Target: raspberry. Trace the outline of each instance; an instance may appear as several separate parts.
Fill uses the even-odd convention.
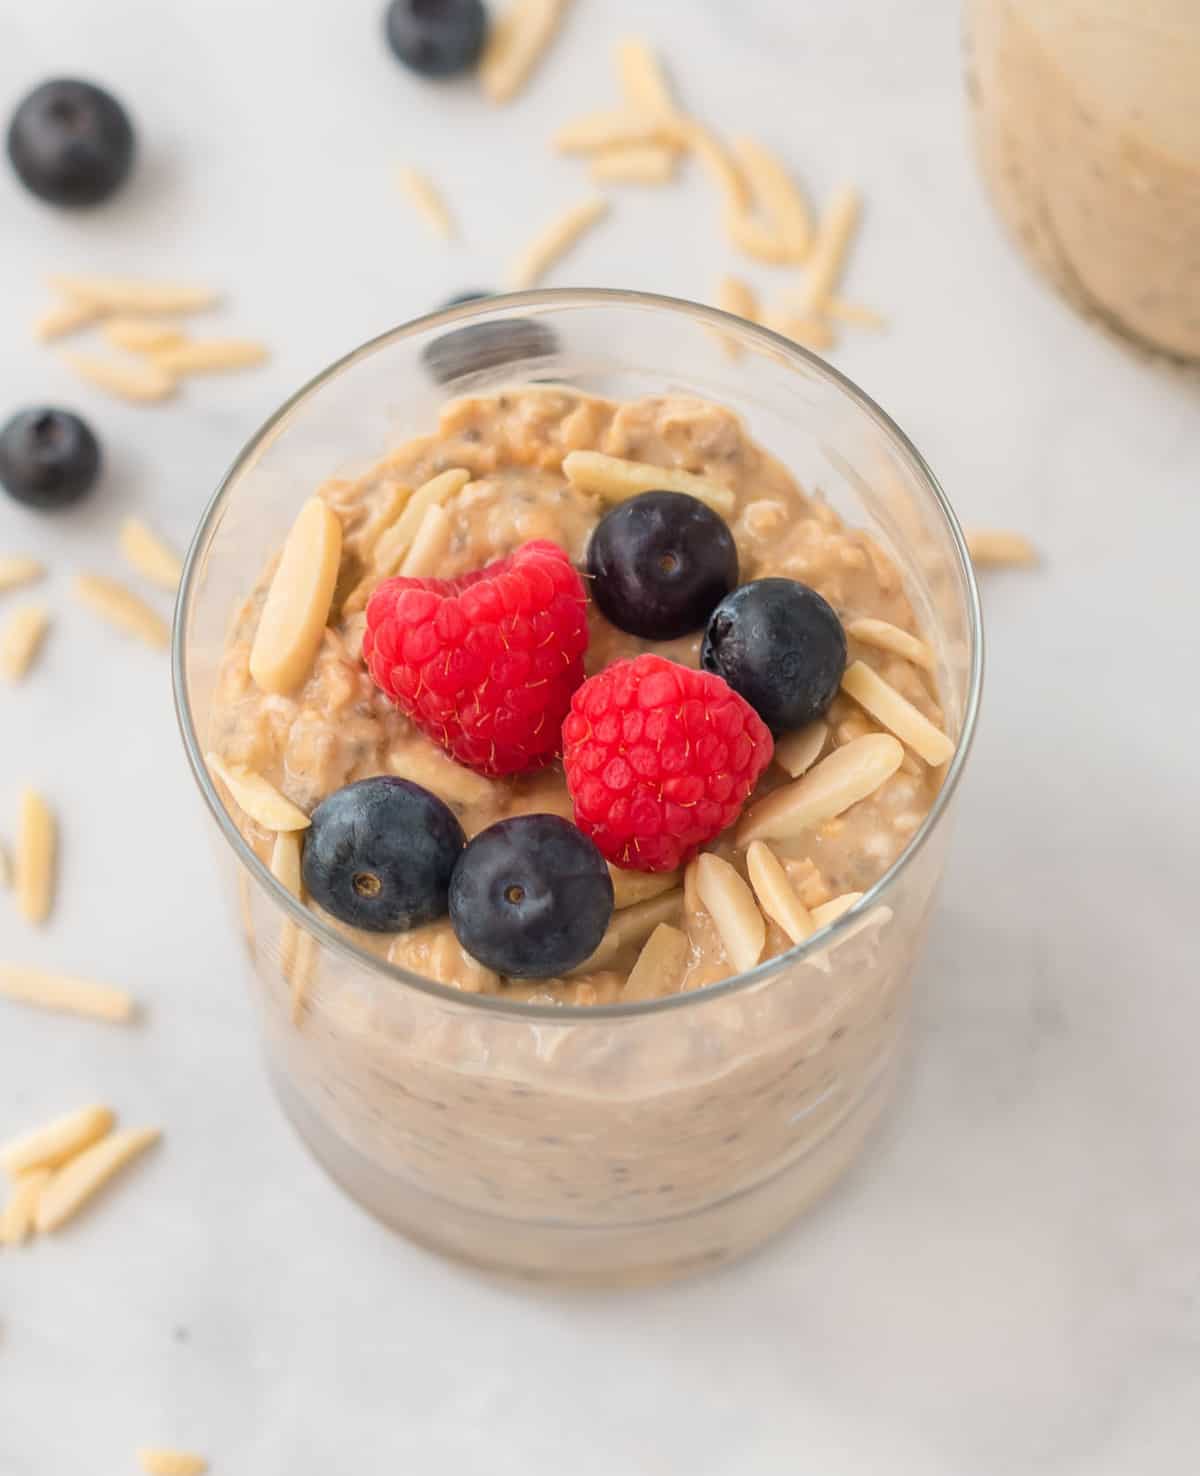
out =
[[[773,754],[773,738],[757,714],[723,679],[648,654],[613,664],[585,682],[575,694],[563,728],[564,765],[577,823],[610,862],[628,869],[649,872],[673,870],[735,820]]]
[[[362,654],[374,681],[425,734],[444,747],[457,762],[491,778],[543,766],[560,751],[562,719],[583,676],[583,656],[588,644],[585,590],[565,551],[548,540],[534,540],[499,561],[454,580],[397,577],[380,583],[368,604]]]

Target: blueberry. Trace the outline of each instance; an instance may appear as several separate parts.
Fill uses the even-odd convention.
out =
[[[424,924],[446,914],[449,882],[466,840],[454,812],[436,796],[410,781],[383,775],[353,783],[329,795],[314,811],[305,838],[302,866],[304,883],[313,900],[337,919],[370,932],[401,932]]]
[[[765,578],[742,585],[720,603],[711,616],[702,642],[701,661],[704,669],[720,676],[754,708],[775,733],[793,731],[817,719],[827,710],[837,692],[847,659],[846,637],[836,612],[818,592],[801,583],[783,578]]]
[[[15,500],[43,510],[65,506],[83,497],[95,485],[102,458],[97,440],[87,424],[75,414],[49,407],[18,412],[0,431],[0,483]]]
[[[120,187],[131,169],[135,150],[134,130],[124,109],[109,93],[87,82],[60,78],[40,85],[19,104],[10,123],[6,142],[10,160],[21,181],[35,195],[52,204],[71,207],[94,205],[106,199]]]
[[[463,852],[451,881],[449,905],[451,922],[461,945],[480,962],[500,973],[528,978],[557,976],[583,962],[598,946],[613,912],[614,888],[605,861],[592,841],[568,821],[556,815],[534,814],[500,821],[476,835]]]
[[[548,326],[530,319],[514,318],[468,324],[443,334],[422,348],[421,357],[429,374],[438,384],[446,385],[473,374],[506,366],[549,357],[559,352],[557,336]]]
[[[444,310],[471,302],[486,299],[494,294],[485,290],[471,289],[454,295],[443,302],[438,310]]]
[[[718,603],[738,584],[738,555],[733,536],[722,518],[696,497],[671,491],[650,491],[622,503],[609,512],[595,528],[587,550],[592,597],[602,613],[618,629],[650,640],[670,640],[701,628]]]
[[[385,13],[385,32],[391,49],[399,60],[415,72],[430,78],[446,78],[474,68],[480,57],[487,34],[487,16],[482,0],[392,0]]]

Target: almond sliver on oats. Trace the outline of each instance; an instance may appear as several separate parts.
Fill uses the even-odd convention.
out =
[[[188,313],[208,308],[218,303],[219,295],[210,289],[180,284],[150,282],[145,280],[57,274],[48,278],[49,285],[73,301],[89,305],[102,313],[157,314]]]
[[[764,912],[780,927],[793,943],[801,943],[815,931],[814,919],[796,894],[784,869],[778,859],[763,841],[753,841],[746,851],[747,870],[756,896]]]
[[[643,948],[624,986],[621,997],[623,1002],[633,1002],[655,998],[676,992],[686,964],[689,950],[688,938],[684,933],[668,924],[662,923],[656,927]]]
[[[137,1460],[145,1476],[205,1476],[209,1469],[208,1461],[204,1457],[172,1448],[144,1447],[137,1451]]]
[[[169,644],[170,628],[166,621],[148,605],[119,582],[104,576],[82,573],[77,576],[74,585],[74,592],[77,598],[110,624],[123,631],[138,637],[153,647],[164,648]]]
[[[966,541],[973,564],[978,568],[1027,567],[1036,566],[1040,561],[1038,552],[1030,540],[1015,531],[975,529],[966,531]]]
[[[40,1195],[35,1226],[40,1234],[54,1231],[69,1221],[123,1168],[160,1138],[162,1134],[156,1128],[116,1132],[87,1149],[55,1173]]]
[[[102,333],[106,340],[115,347],[132,353],[148,353],[170,348],[184,342],[186,335],[178,326],[151,317],[124,316],[107,319],[103,324]]]
[[[511,5],[493,21],[478,71],[479,80],[485,95],[494,103],[506,103],[518,94],[549,47],[564,13],[567,0],[511,0]]]
[[[402,564],[430,507],[443,504],[460,492],[471,481],[471,472],[462,468],[450,468],[436,475],[424,483],[406,499],[406,503],[393,525],[380,535],[376,544],[373,557],[376,570],[380,578],[390,577]]]
[[[209,768],[226,786],[234,800],[247,816],[264,829],[271,832],[303,830],[311,825],[309,817],[262,776],[244,767],[226,763],[214,752],[206,753],[206,762]]]
[[[713,920],[727,956],[740,973],[753,968],[761,956],[766,940],[766,926],[750,889],[730,863],[706,851],[697,858],[696,883],[700,898]]]
[[[435,504],[427,508],[412,545],[401,567],[401,576],[413,578],[429,578],[437,575],[449,550],[453,532],[453,524],[444,507]]]
[[[127,518],[122,525],[119,542],[121,551],[129,563],[146,578],[173,593],[177,588],[182,571],[182,563],[178,555],[145,524],[138,519]]]
[[[0,556],[0,593],[40,580],[46,572],[44,565],[36,559],[21,556]]]
[[[15,683],[23,678],[34,661],[49,626],[49,615],[44,606],[23,606],[14,611],[0,633],[0,674]]]
[[[733,492],[719,484],[679,469],[658,467],[619,458],[592,451],[572,451],[563,460],[563,470],[569,481],[581,490],[609,501],[624,500],[652,490],[678,491],[690,494],[722,514],[732,513],[736,500]]]
[[[43,797],[35,791],[27,789],[21,795],[20,810],[15,859],[15,886],[17,906],[23,917],[32,924],[40,925],[48,918],[53,899],[57,852],[57,825],[53,814]]]
[[[938,767],[948,761],[955,751],[955,744],[914,706],[864,662],[855,661],[847,669],[842,678],[842,689],[932,767]]]
[[[0,1164],[11,1178],[35,1169],[58,1167],[106,1135],[116,1122],[112,1109],[104,1105],[91,1105],[53,1120],[27,1134],[0,1147]]]
[[[152,358],[160,370],[172,377],[201,373],[233,371],[261,365],[270,357],[265,345],[258,341],[242,339],[188,339],[181,343],[155,352]]]
[[[773,757],[775,762],[794,778],[798,778],[810,769],[822,753],[828,736],[828,727],[823,721],[817,720],[802,729],[786,735],[776,742]]]
[[[936,664],[933,651],[925,642],[889,622],[872,618],[862,618],[848,623],[845,628],[847,635],[865,644],[902,656],[924,670],[932,672]]]
[[[608,864],[614,890],[614,911],[620,911],[678,888],[681,883],[681,874],[677,871],[654,873],[646,873],[627,870]]]
[[[20,1245],[32,1232],[35,1226],[37,1209],[41,1194],[52,1174],[46,1169],[37,1169],[20,1175],[14,1180],[9,1197],[0,1218],[0,1245],[12,1247]]]
[[[859,901],[864,894],[860,891],[853,891],[838,896],[812,910],[812,918],[817,928],[822,929],[834,922]]]
[[[601,941],[593,955],[571,971],[570,975],[588,973],[607,967],[624,948],[644,941],[660,923],[674,922],[678,919],[682,901],[682,891],[675,890],[631,906],[621,911],[616,911]]]
[[[80,377],[97,387],[131,403],[156,403],[169,398],[176,389],[176,377],[160,364],[147,360],[127,361],[80,353],[64,353],[63,359]]]
[[[491,783],[485,778],[455,762],[424,739],[414,739],[410,744],[391,749],[387,760],[389,772],[419,785],[448,803],[469,806],[483,803],[492,792]]]
[[[302,895],[302,848],[299,831],[292,830],[276,832],[270,862],[270,873],[294,896],[298,898]]]
[[[338,576],[342,547],[342,526],[336,514],[321,498],[311,498],[304,504],[287,537],[261,613],[249,660],[249,670],[257,686],[263,691],[281,695],[290,692],[308,676],[322,638]]]
[[[134,1000],[124,991],[88,980],[17,965],[0,965],[0,997],[41,1008],[114,1023],[124,1023],[132,1019],[135,1009]]]
[[[902,744],[889,734],[867,734],[835,750],[798,779],[772,792],[744,814],[736,833],[736,843],[741,847],[756,839],[783,839],[796,836],[843,812],[872,793],[897,771],[905,757]]]

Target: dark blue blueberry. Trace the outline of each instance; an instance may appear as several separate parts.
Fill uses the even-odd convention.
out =
[[[445,78],[465,72],[476,65],[482,52],[487,32],[487,16],[482,0],[392,0],[385,13],[385,31],[390,48],[401,62],[420,75],[432,78]]]
[[[109,93],[87,82],[62,78],[41,84],[20,103],[10,122],[7,138],[8,155],[19,178],[32,193],[51,204],[70,207],[89,206],[105,200],[117,190],[130,171],[135,151],[135,134],[125,110]]]
[[[483,300],[493,295],[490,291],[471,289],[459,293],[449,298],[440,305],[440,311],[475,301]]]
[[[837,693],[847,660],[846,636],[836,613],[820,594],[804,584],[784,578],[765,578],[740,586],[717,606],[709,621],[702,644],[701,659],[704,669],[720,676],[751,705],[774,733],[799,729],[823,715]]]
[[[462,947],[480,962],[502,974],[528,978],[554,977],[584,962],[598,946],[613,913],[613,885],[605,861],[592,841],[568,821],[556,815],[536,814],[502,820],[476,835],[463,852],[451,881],[449,904],[451,923]]]
[[[425,346],[420,353],[427,371],[438,384],[446,385],[476,373],[548,358],[559,352],[557,336],[549,327],[532,319],[512,318],[473,323],[448,331]]]
[[[736,545],[725,520],[697,498],[672,491],[649,491],[618,505],[601,520],[592,534],[587,553],[591,595],[601,612],[617,628],[649,640],[670,640],[701,628],[718,603],[737,586],[739,565]]]
[[[87,424],[73,413],[48,407],[18,412],[0,431],[0,483],[15,500],[38,509],[54,509],[77,501],[91,489],[97,479],[102,458],[97,440]]]
[[[406,931],[445,915],[450,880],[466,839],[454,813],[435,795],[408,780],[385,776],[355,782],[331,794],[314,810],[305,839],[302,867],[304,883],[313,900],[339,920],[364,930],[383,933]]]

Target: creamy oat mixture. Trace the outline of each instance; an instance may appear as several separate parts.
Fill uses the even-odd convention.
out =
[[[272,571],[268,569],[235,621],[214,700],[210,745],[226,762],[256,771],[308,813],[328,794],[352,781],[387,773],[423,784],[453,807],[469,837],[500,818],[530,812],[573,813],[560,767],[510,780],[488,780],[452,762],[379,693],[360,660],[364,605],[375,580],[373,557],[413,491],[443,471],[461,467],[471,478],[443,504],[453,524],[450,546],[437,571],[448,578],[476,569],[534,538],[554,539],[581,566],[589,535],[607,507],[569,482],[561,464],[569,451],[588,450],[701,475],[731,490],[736,504],[728,519],[738,546],[742,582],[769,574],[796,578],[819,590],[846,624],[869,617],[921,636],[897,568],[868,533],[845,526],[820,497],[803,493],[783,466],[750,440],[734,413],[696,398],[662,397],[617,405],[558,388],[530,388],[449,403],[436,432],[406,444],[357,480],[329,482],[319,492],[343,525],[343,553],[332,611],[310,675],[290,696],[263,693],[250,675],[251,648]],[[504,993],[509,998],[586,1004],[618,1001],[638,953],[656,924],[666,921],[686,932],[689,952],[680,977],[663,979],[660,994],[695,989],[737,972],[699,895],[693,863],[684,875],[651,876],[614,872],[617,912],[599,954],[564,979],[526,981],[502,978],[464,954],[447,920],[404,935],[353,934],[356,944],[397,964],[468,992]],[[931,807],[942,775],[906,748],[902,766],[873,793],[815,829],[773,844],[801,901],[810,909],[873,884],[898,857]],[[863,660],[936,726],[943,722],[931,676],[910,658],[851,639],[849,661]],[[592,609],[588,672],[647,650],[698,666],[700,634],[669,643],[647,643],[615,629]],[[823,754],[881,728],[844,692],[829,710]],[[246,837],[266,863],[270,859],[273,836],[232,806]],[[727,831],[712,847],[745,873],[745,856]],[[780,954],[792,943],[771,921],[763,958]],[[771,766],[751,802],[789,779],[778,765]]]

